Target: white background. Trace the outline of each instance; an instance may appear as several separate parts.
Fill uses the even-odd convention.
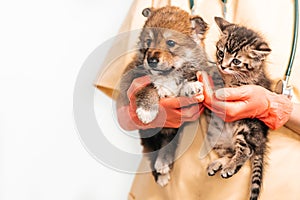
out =
[[[12,0],[8,1],[1,1],[0,10],[0,110],[0,200],[75,200],[126,199],[134,175],[117,172],[101,165],[88,153],[82,145],[76,131],[73,119],[72,98],[76,77],[84,61],[93,50],[103,42],[116,34],[133,0],[54,0],[50,1],[32,0]],[[97,94],[104,98],[103,94]]]

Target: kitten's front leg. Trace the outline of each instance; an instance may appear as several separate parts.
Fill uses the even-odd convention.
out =
[[[150,85],[139,91],[136,95],[136,105],[137,107],[136,112],[139,119],[145,124],[147,124],[153,121],[156,117],[159,111],[159,96],[156,89],[151,85]]]
[[[197,81],[194,82],[189,82],[183,83],[183,85],[180,91],[180,96],[184,96],[191,97],[197,94],[201,94],[203,97],[204,100],[203,91],[203,84],[201,82]]]

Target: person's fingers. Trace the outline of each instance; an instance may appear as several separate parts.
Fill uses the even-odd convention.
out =
[[[172,122],[168,121],[166,121],[163,126],[164,127],[174,128],[178,128],[184,123],[180,121],[173,122],[175,121]]]
[[[196,109],[198,110],[192,115],[186,118],[183,118],[182,121],[187,122],[195,121],[196,120],[199,118],[201,113],[203,113],[203,112],[205,108],[202,104],[201,104],[199,108],[200,109]]]
[[[213,88],[213,82],[211,78],[209,77],[207,73],[203,71],[204,72],[198,73],[197,74],[199,82],[200,80],[203,84],[204,90],[204,99],[203,104],[212,111],[222,118],[224,118],[225,109],[225,105],[223,101],[218,100],[215,96]]]
[[[202,82],[202,71],[197,71],[196,73],[197,79],[198,81]]]
[[[137,92],[151,83],[151,80],[149,76],[141,76],[143,77],[139,77],[135,79],[134,79],[129,88],[127,92],[127,95],[129,99],[132,99]]]
[[[182,108],[167,108],[160,106],[160,113],[156,119],[154,120],[152,124],[163,124],[164,127],[170,127],[177,128],[181,126],[184,122],[193,121],[197,120],[202,112],[203,112],[204,106],[201,104],[196,104],[191,106]]]
[[[181,117],[184,118],[191,118],[189,117],[193,116],[198,113],[200,116],[200,107],[201,109],[200,105],[197,104],[189,107],[186,107],[181,109]]]
[[[220,101],[216,99],[210,104],[206,104],[204,101],[205,108],[206,107],[219,117],[225,121],[228,122],[234,121],[238,119],[240,119],[241,113],[238,112],[241,110],[245,110],[245,108],[247,108],[246,102],[244,101],[234,102],[230,102]]]
[[[192,117],[191,115],[189,118],[183,118],[182,121],[185,122],[191,122],[196,120],[199,119],[201,113],[199,112],[195,113]]]
[[[226,88],[218,89],[215,93],[215,97],[220,100],[232,101],[237,100],[245,100],[251,97],[249,96],[254,94],[252,94],[252,87],[254,86],[249,87],[248,85],[246,86],[242,86],[235,88]]]
[[[197,94],[191,98],[195,98],[193,99],[197,100],[198,103],[200,103],[204,101],[204,95],[202,94]]]
[[[168,98],[164,98],[160,99],[160,105],[167,108],[180,108],[189,106],[194,104],[198,104],[199,103],[199,99],[196,97],[191,97],[193,98],[187,97],[170,97]]]
[[[208,97],[208,98],[212,98],[214,95],[213,87],[212,82],[209,77],[207,73],[204,71],[202,72],[197,72],[197,76],[199,81],[203,83],[204,90],[204,94],[205,98]]]
[[[251,95],[252,88],[250,87],[246,87],[242,86],[238,88],[225,88],[217,90],[216,93],[214,93],[212,81],[206,72],[202,72],[200,77],[199,75],[199,81],[202,81],[204,86],[204,94],[205,98],[204,101],[204,105],[208,108],[218,116],[226,121],[234,121],[232,120],[236,118],[236,113],[241,110],[245,110],[245,106],[247,106],[247,101],[243,101],[249,98],[249,92]],[[230,102],[234,100],[240,100],[237,102]]]
[[[284,95],[277,94],[269,92],[268,94],[267,92],[267,96],[269,103],[267,111],[264,112],[259,115],[255,116],[259,119],[272,129],[276,129],[281,127],[282,126],[288,121],[293,110],[293,104],[289,98]]]
[[[180,109],[168,108],[161,106],[160,105],[159,113],[157,117],[153,122],[156,126],[153,127],[162,127],[179,128],[182,123],[181,115],[181,111]],[[160,124],[159,126],[157,125]]]

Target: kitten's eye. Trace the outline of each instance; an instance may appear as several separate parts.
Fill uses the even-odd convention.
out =
[[[218,57],[219,57],[223,58],[224,56],[224,55],[223,51],[219,50],[217,52]]]
[[[237,59],[233,59],[232,62],[234,65],[238,65],[242,62],[241,61]]]
[[[172,40],[167,40],[166,43],[169,47],[174,47],[176,44],[176,42]]]
[[[149,48],[152,42],[152,39],[148,39],[146,40],[146,44]]]

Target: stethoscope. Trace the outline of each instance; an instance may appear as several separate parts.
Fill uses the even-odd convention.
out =
[[[295,57],[297,43],[298,35],[299,15],[298,4],[298,0],[294,0],[294,27],[293,38],[290,56],[288,66],[286,70],[285,77],[285,79],[284,80],[280,80],[277,84],[275,90],[276,93],[283,94],[289,97],[290,99],[293,95],[293,89],[291,85],[289,84],[289,80],[291,73],[292,68],[294,59]]]
[[[296,52],[297,43],[298,37],[298,31],[299,15],[298,4],[298,0],[294,0],[294,24],[293,37],[291,51],[289,59],[289,61],[285,74],[284,79],[280,80],[276,85],[275,90],[276,93],[285,95],[290,98],[293,96],[293,88],[289,83],[289,81]],[[226,20],[227,13],[227,9],[226,4],[227,6],[227,0],[221,0],[222,2],[222,8],[223,16]],[[195,10],[194,0],[190,0],[190,7],[193,14]]]

